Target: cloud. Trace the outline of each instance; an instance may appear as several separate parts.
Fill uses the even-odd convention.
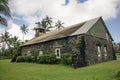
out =
[[[120,0],[105,0],[104,2],[101,0],[88,0],[83,3],[79,3],[79,5],[76,0],[70,0],[68,4],[65,6],[61,5],[64,4],[65,4],[65,0],[36,0],[38,1],[30,0],[11,0],[10,2],[10,6],[12,10],[12,13],[14,13],[23,17],[21,18],[28,23],[31,24],[35,23],[37,21],[42,20],[40,19],[46,16],[44,15],[48,15],[52,17],[56,20],[59,19],[65,22],[67,26],[68,25],[69,25],[80,22],[81,21],[83,21],[94,17],[103,16],[104,19],[107,20],[112,19],[110,18],[115,18],[117,13],[117,8],[116,8],[118,4],[118,1]]]
[[[20,39],[22,39],[22,34],[20,30],[20,27],[16,24],[11,21],[8,22],[9,29],[7,31],[11,34],[13,35],[11,36],[19,36]]]
[[[0,35],[5,32],[5,29],[4,28],[0,28]]]
[[[120,8],[116,8],[120,5],[120,1],[118,0],[103,0],[105,1],[99,0],[86,0],[85,2],[81,3],[79,1],[79,3],[75,0],[68,0],[70,1],[66,4],[68,5],[62,5],[65,4],[65,0],[10,0],[9,4],[12,12],[12,14],[14,14],[19,15],[16,17],[21,16],[18,18],[20,18],[24,21],[30,25],[33,25],[29,28],[31,28],[35,27],[34,23],[41,20],[41,19],[47,15],[55,19],[53,20],[56,21],[59,19],[66,24],[64,25],[67,26],[81,22],[86,20],[100,16],[101,16],[105,19],[103,20],[109,20],[117,17],[118,11],[119,13]],[[13,34],[15,33],[12,31],[16,29],[16,34],[17,32],[18,36],[22,35],[20,31],[18,30],[19,28],[20,27],[16,24],[12,22],[11,21],[11,25],[9,26],[13,26],[8,30]],[[32,34],[33,37],[33,31],[32,31],[26,36],[30,38]]]
[[[13,35],[11,36],[18,36],[20,40],[23,40],[23,35],[20,29],[20,26],[16,24],[11,21],[9,21],[8,24],[8,26],[10,26],[8,30],[7,31],[11,34]],[[31,39],[34,35],[34,31],[31,29],[34,28],[30,26],[29,29],[29,33],[26,35],[25,36],[24,40],[26,40]]]

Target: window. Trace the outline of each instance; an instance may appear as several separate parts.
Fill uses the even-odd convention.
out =
[[[107,56],[107,48],[108,47],[104,46],[104,56]]]
[[[56,58],[60,58],[60,48],[56,48],[55,50]]]
[[[102,56],[101,55],[101,50],[100,46],[97,46],[98,53],[98,57]]]
[[[43,54],[43,51],[39,51],[39,56]]]
[[[28,50],[26,55],[28,56],[31,56],[31,52],[29,51]]]
[[[106,34],[106,38],[109,42],[109,38],[107,32]]]

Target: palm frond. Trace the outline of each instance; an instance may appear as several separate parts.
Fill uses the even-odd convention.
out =
[[[7,26],[7,22],[6,19],[1,16],[0,17],[0,23],[3,25]]]
[[[0,0],[0,4],[8,4],[8,0]]]
[[[10,11],[9,7],[6,5],[0,5],[0,14],[2,14],[6,16],[11,18]]]
[[[21,30],[23,34],[27,34],[29,30],[27,26],[23,24],[20,29],[21,29]]]

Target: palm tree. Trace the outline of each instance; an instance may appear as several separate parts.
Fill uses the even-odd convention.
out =
[[[5,48],[10,47],[10,41],[9,43],[11,35],[10,36],[9,32],[5,31],[5,33],[3,34],[1,34],[1,40],[2,46],[2,50],[4,54],[3,55],[5,54]]]
[[[23,36],[23,43],[24,41],[24,37],[28,32],[29,30],[27,26],[23,24],[20,29],[21,29]]]
[[[45,33],[51,31],[50,28],[53,28],[50,26],[48,26],[48,22],[44,19],[42,19],[41,24],[45,30]]]
[[[50,26],[52,25],[52,21],[53,22],[51,17],[47,16],[45,17],[47,18],[43,18],[41,22],[37,22],[34,24],[38,24],[38,27],[42,26],[45,30],[45,33],[51,31],[50,29],[54,27]]]
[[[10,39],[11,43],[11,45],[13,48],[13,53],[15,54],[19,53],[20,45],[20,41],[17,36],[15,36]]]
[[[7,26],[7,21],[5,17],[5,16],[9,18],[11,18],[9,6],[8,8],[8,0],[0,0],[0,24],[5,25],[3,26]]]
[[[5,31],[5,33],[3,34],[1,34],[1,40],[2,38],[1,42],[2,42],[8,46],[9,48],[10,44],[9,42],[10,40],[11,34],[8,33],[10,32]]]
[[[47,15],[45,19],[44,17],[45,22],[46,20],[47,26],[51,26],[53,21],[51,20],[54,19],[48,16]]]
[[[64,28],[63,24],[65,24],[59,20],[55,23],[55,25],[56,29],[60,29]]]

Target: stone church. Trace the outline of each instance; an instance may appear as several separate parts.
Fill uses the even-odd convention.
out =
[[[30,40],[27,42],[21,45],[21,51],[22,55],[25,55],[30,54],[36,56],[40,55],[41,54],[48,54],[52,53],[56,54],[56,58],[59,58],[60,60],[61,56],[60,55],[64,53],[67,53],[72,55],[76,54],[80,57],[77,57],[78,62],[79,66],[95,64],[101,62],[112,60],[115,60],[116,58],[112,42],[113,40],[113,39],[104,22],[102,18],[103,17],[100,17],[96,18],[80,23],[67,27],[63,29],[58,30],[51,32],[47,33],[46,34],[44,29],[41,25],[39,28],[35,28],[36,32],[35,37]]]

